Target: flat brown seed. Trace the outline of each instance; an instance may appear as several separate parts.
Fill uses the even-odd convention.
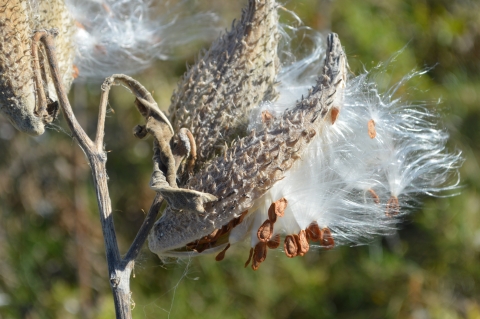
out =
[[[275,223],[277,219],[277,215],[275,213],[275,203],[272,203],[269,208],[268,211],[269,220],[273,223]]]
[[[260,263],[261,263],[266,259],[267,249],[266,243],[262,242],[258,242],[260,243],[257,243],[254,249],[252,267],[253,270],[257,270],[259,267]]]
[[[322,241],[321,243],[324,248],[325,246],[325,249],[330,249],[334,248],[335,243],[331,232],[329,228],[323,228],[322,231],[323,236]]]
[[[332,108],[331,113],[331,121],[332,125],[335,123],[339,113],[339,109],[337,108]]]
[[[293,235],[287,235],[284,242],[284,250],[287,257],[292,258],[296,256],[297,256],[297,251],[298,251],[296,242]]]
[[[230,243],[228,243],[228,244],[215,258],[216,261],[220,261],[224,259],[225,255],[225,254],[227,250],[230,246]]]
[[[295,238],[298,249],[298,255],[303,256],[309,251],[309,245],[306,234],[305,230],[301,230],[298,235],[299,236],[295,235],[294,239]]]
[[[73,77],[74,79],[78,78],[79,74],[79,70],[77,66],[75,65],[73,65],[72,69]]]
[[[368,133],[370,138],[372,139],[376,137],[375,121],[372,119],[370,119],[368,123]]]
[[[283,217],[284,215],[285,210],[288,204],[288,201],[284,198],[282,198],[278,200],[271,205],[270,207],[271,209],[273,204],[273,209],[271,213],[269,208],[269,217],[270,219],[270,214],[274,214],[279,217]]]
[[[370,189],[368,190],[371,195],[373,199],[375,204],[379,204],[380,203],[380,199],[379,197],[373,189]]]
[[[313,241],[313,242],[321,240],[322,232],[316,222],[314,222],[310,224],[306,230],[306,235],[307,239]]]
[[[273,234],[273,223],[269,220],[267,219],[259,228],[257,232],[257,236],[260,241],[262,242],[266,242],[270,239]]]
[[[264,110],[263,112],[262,110],[261,116],[262,122],[265,123],[270,122],[274,117],[268,110]]]
[[[245,263],[244,268],[245,268],[250,264],[253,254],[254,250],[255,249],[251,248],[249,254],[248,260]]]
[[[278,234],[271,239],[267,242],[267,247],[271,249],[275,249],[279,247],[280,243],[280,235]]]
[[[386,207],[386,213],[385,211],[386,216],[391,217],[392,217],[399,214],[400,212],[400,207],[399,202],[397,197],[392,195],[388,201]]]

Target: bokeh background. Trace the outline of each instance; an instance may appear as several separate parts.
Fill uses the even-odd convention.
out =
[[[415,318],[480,318],[480,167],[480,5],[479,1],[415,0],[338,0],[334,1],[292,0],[283,6],[296,12],[308,26],[323,32],[330,30],[338,33],[347,54],[352,71],[357,74],[386,60],[402,49],[388,80],[393,83],[413,69],[436,66],[413,84],[416,88],[409,98],[433,101],[433,108],[440,112],[451,135],[450,151],[461,150],[466,158],[461,173],[461,195],[447,198],[425,198],[424,205],[403,222],[398,232],[387,238],[377,238],[368,245],[352,247],[338,247],[330,251],[312,251],[302,258],[287,259],[281,252],[270,255],[257,272],[242,267],[248,255],[248,246],[231,248],[223,262],[217,262],[210,256],[164,264],[145,247],[136,264],[132,287],[135,318]],[[33,138],[18,133],[0,117],[0,318],[114,318],[113,302],[108,283],[103,241],[89,168],[83,154],[69,135],[62,119],[42,136]],[[112,91],[107,122],[106,147],[109,151],[108,168],[116,229],[121,251],[125,252],[134,237],[154,194],[148,187],[151,164],[151,142],[134,140],[130,130],[141,121],[132,107],[133,97],[120,87]],[[159,62],[135,76],[150,90],[162,108],[168,108],[170,96],[185,68],[185,61],[193,63],[196,51],[179,52],[176,60]],[[71,90],[70,99],[81,123],[92,134],[95,127],[100,88],[100,82],[76,83]],[[216,12],[221,18],[220,26],[225,30],[247,1],[199,1],[203,10]],[[198,49],[209,44],[198,42]]]

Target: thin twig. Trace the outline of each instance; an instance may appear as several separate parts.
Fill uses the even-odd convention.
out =
[[[163,198],[158,192],[144,220],[142,225],[139,230],[127,253],[122,261],[123,263],[127,263],[137,258],[141,248],[145,242],[151,229],[153,226],[159,211],[163,202]]]

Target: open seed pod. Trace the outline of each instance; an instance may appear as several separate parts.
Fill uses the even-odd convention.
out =
[[[47,30],[56,35],[56,53],[58,60],[58,67],[65,87],[68,91],[74,76],[73,67],[74,50],[73,43],[74,23],[67,10],[63,0],[48,0],[44,1],[22,0],[9,0],[0,5],[0,36],[2,40],[0,44],[0,112],[5,115],[16,128],[31,135],[41,135],[44,131],[44,126],[52,121],[55,117],[58,109],[56,105],[57,96],[51,79],[48,65],[43,47],[39,44],[38,56],[41,78],[37,80],[41,87],[35,84],[34,71],[34,56],[32,52],[32,41],[35,32]],[[44,91],[44,98],[39,98],[40,90]]]
[[[295,162],[301,158],[302,153],[318,132],[326,125],[332,125],[330,119],[331,112],[334,108],[337,95],[340,95],[345,84],[347,63],[337,35],[329,34],[327,53],[323,72],[318,79],[316,86],[311,90],[310,94],[280,116],[270,119],[259,133],[253,131],[247,136],[235,135],[231,147],[199,169],[182,187],[214,195],[218,200],[205,204],[205,212],[201,213],[167,207],[163,215],[155,224],[149,238],[149,248],[160,256],[182,256],[202,252],[222,252],[233,240],[231,235],[247,223],[243,220],[250,210],[254,211],[255,204],[274,184],[282,179]],[[220,123],[213,119],[198,124],[200,129],[213,127],[221,130]],[[257,7],[274,7],[274,1],[253,1]],[[263,248],[256,251],[254,260],[258,265],[266,246],[267,237]],[[246,109],[255,107],[259,101],[250,101],[255,105],[248,105]],[[243,83],[239,83],[234,91],[242,89]],[[270,63],[262,63],[263,67],[268,69]],[[212,112],[220,112],[213,105]],[[221,84],[230,80],[225,78]],[[200,138],[199,144],[204,144]]]

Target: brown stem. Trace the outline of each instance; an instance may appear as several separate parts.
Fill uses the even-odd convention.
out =
[[[104,239],[109,275],[109,279],[114,299],[116,314],[117,319],[131,319],[130,277],[134,264],[134,260],[137,256],[147,237],[149,232],[153,225],[163,200],[160,194],[156,196],[145,220],[124,259],[121,259],[117,242],[108,187],[106,167],[107,156],[103,148],[103,144],[106,108],[110,89],[117,79],[128,87],[136,97],[151,103],[155,103],[151,95],[140,83],[125,75],[115,75],[107,79],[102,87],[102,91],[95,144],[87,135],[78,122],[69,103],[66,92],[62,84],[55,52],[55,47],[52,34],[46,31],[36,32],[33,38],[32,51],[34,58],[35,79],[37,86],[41,112],[46,110],[43,103],[46,99],[41,86],[41,80],[40,67],[38,59],[38,42],[41,41],[44,46],[53,81],[59,100],[59,104],[62,109],[70,130],[87,157],[91,167],[100,215],[100,220]]]

